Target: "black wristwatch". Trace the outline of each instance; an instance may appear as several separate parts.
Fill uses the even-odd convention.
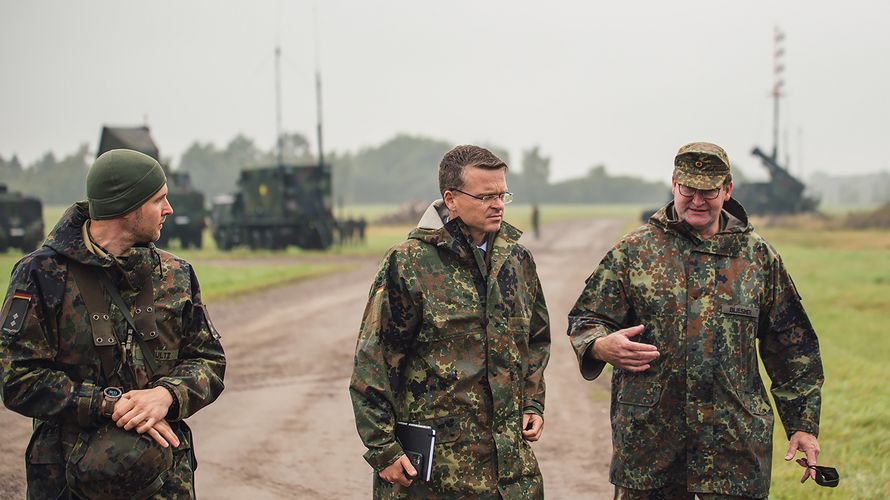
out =
[[[103,391],[103,397],[104,401],[102,415],[111,419],[113,413],[115,404],[121,397],[123,393],[122,389],[118,387],[106,387]]]

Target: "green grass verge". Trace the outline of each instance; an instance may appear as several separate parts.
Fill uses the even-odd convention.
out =
[[[253,292],[286,283],[350,269],[353,266],[332,264],[300,264],[240,265],[205,263],[200,261],[192,262],[201,284],[203,299],[206,303]]]
[[[886,362],[890,354],[890,337],[886,326],[890,309],[890,233],[874,231],[836,231],[766,230],[762,234],[779,250],[795,281],[809,316],[819,336],[825,374],[820,434],[820,463],[838,468],[842,477],[839,487],[832,489],[797,484],[802,471],[798,465],[784,462],[783,457],[787,449],[787,440],[780,425],[776,426],[771,498],[787,499],[808,498],[852,499],[890,498],[890,468],[886,459],[890,452],[890,393],[885,385],[890,371]]]

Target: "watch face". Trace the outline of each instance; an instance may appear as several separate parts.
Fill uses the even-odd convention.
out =
[[[114,387],[109,387],[104,389],[104,392],[107,397],[114,398],[118,398],[122,395],[122,391],[120,388]]]

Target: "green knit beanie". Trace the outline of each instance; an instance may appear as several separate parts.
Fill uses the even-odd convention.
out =
[[[98,157],[90,168],[87,177],[87,197],[89,204],[90,217],[97,220],[114,218],[122,216],[137,208],[147,201],[165,185],[166,177],[161,166],[154,158],[136,151],[125,149],[114,149],[106,152]]]

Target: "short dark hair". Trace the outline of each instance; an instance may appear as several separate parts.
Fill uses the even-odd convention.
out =
[[[439,165],[439,188],[442,195],[448,190],[460,189],[464,186],[463,171],[465,167],[472,167],[492,170],[501,169],[508,169],[506,163],[487,149],[473,145],[458,145],[445,154]]]

